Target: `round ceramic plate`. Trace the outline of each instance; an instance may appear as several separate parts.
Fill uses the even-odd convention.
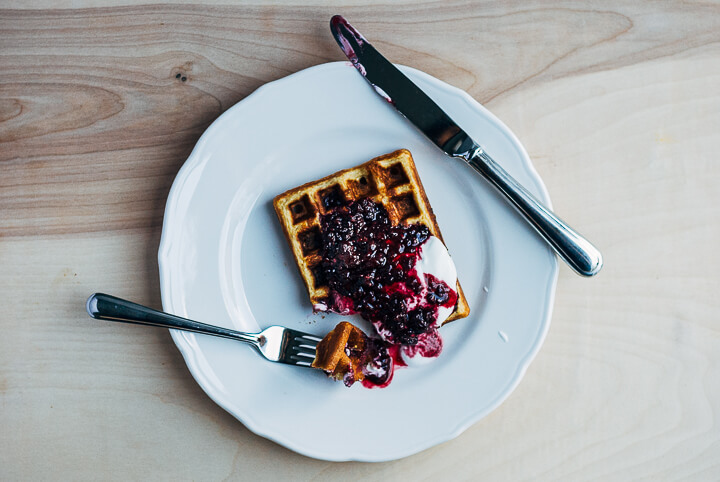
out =
[[[196,320],[245,331],[257,331],[274,323],[323,336],[344,317],[315,315],[272,206],[272,197],[289,189],[400,148],[410,149],[472,310],[469,316],[441,328],[445,343],[442,355],[429,363],[397,371],[391,385],[384,389],[348,388],[327,378],[322,371],[267,362],[249,347],[228,340],[175,331],[171,334],[199,385],[217,403],[253,431],[304,455],[327,460],[385,461],[407,456],[451,439],[499,405],[516,386],[548,331],[558,267],[554,255],[532,230],[487,183],[461,161],[448,158],[375,93],[350,64],[341,62],[316,66],[266,85],[227,111],[209,127],[178,174],[168,197],[159,255],[162,300],[165,311]],[[549,198],[523,147],[507,127],[467,94],[415,69],[401,68],[522,184],[549,205]]]

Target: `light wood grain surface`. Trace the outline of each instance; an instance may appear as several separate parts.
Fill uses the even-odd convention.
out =
[[[716,2],[329,2],[303,6],[294,1],[220,6],[182,2],[150,6],[139,0],[64,0],[55,2],[8,0],[0,3],[0,294],[0,480],[281,480],[627,480],[720,480],[720,158],[720,5]],[[454,440],[400,461],[376,464],[324,462],[306,458],[255,435],[212,402],[193,381],[167,332],[94,322],[84,314],[84,300],[91,292],[106,291],[160,308],[157,253],[165,199],[175,175],[204,129],[221,113],[265,83],[313,65],[343,58],[327,29],[333,13],[343,13],[393,61],[418,68],[467,91],[509,125],[525,145],[550,192],[556,211],[602,248],[607,265],[597,278],[583,280],[561,266],[551,328],[546,342],[518,388],[502,406]]]

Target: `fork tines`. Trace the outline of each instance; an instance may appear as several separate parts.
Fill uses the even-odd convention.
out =
[[[316,336],[298,332],[293,332],[289,334],[291,339],[288,348],[286,352],[294,364],[302,366],[310,366],[315,358],[317,345],[321,338]]]

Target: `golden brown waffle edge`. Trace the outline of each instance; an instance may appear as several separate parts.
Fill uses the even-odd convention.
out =
[[[289,190],[275,197],[273,205],[313,305],[320,303],[328,296],[328,290],[314,268],[320,261],[320,216],[332,210],[338,201],[356,201],[363,198],[369,198],[386,207],[393,225],[423,223],[435,237],[444,242],[434,214],[416,169],[411,153],[404,148],[391,153],[377,157],[355,167],[339,171],[323,178]],[[455,309],[444,323],[468,316],[470,309],[458,280],[457,286],[458,300]]]

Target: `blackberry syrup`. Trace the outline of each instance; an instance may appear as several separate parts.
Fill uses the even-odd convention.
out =
[[[457,293],[444,282],[427,273],[422,283],[414,267],[422,251],[422,246],[431,234],[428,228],[422,224],[393,226],[385,207],[367,198],[339,206],[321,217],[321,250],[322,260],[319,266],[322,276],[327,282],[330,292],[327,302],[328,309],[343,314],[359,313],[363,318],[371,322],[388,345],[401,345],[409,355],[418,354],[429,357],[438,356],[442,348],[442,342],[437,331],[436,321],[439,307],[453,308],[457,300]],[[403,365],[396,348],[393,357],[398,365]]]

